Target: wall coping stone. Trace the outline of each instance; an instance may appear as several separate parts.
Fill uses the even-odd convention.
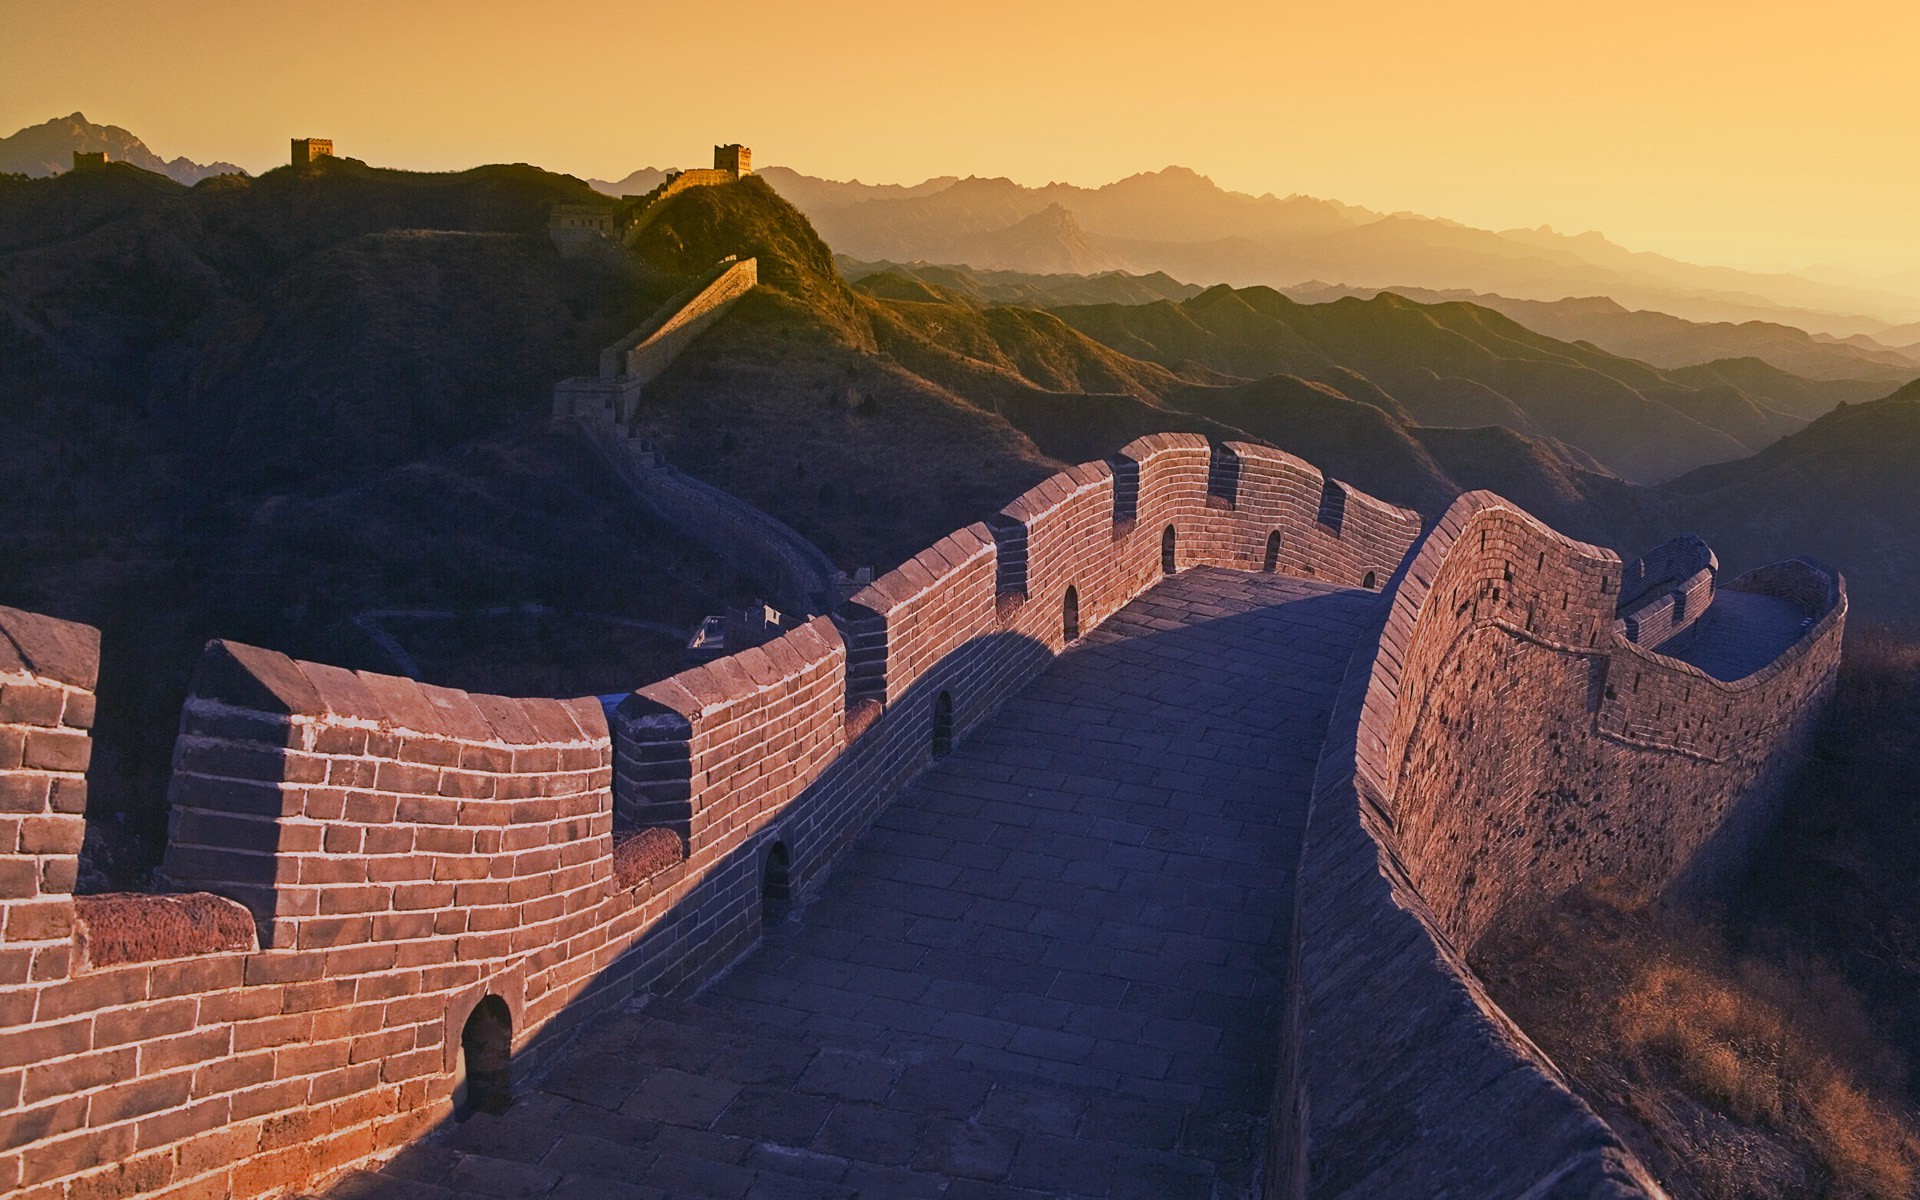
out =
[[[0,606],[0,673],[28,673],[66,685],[91,690],[96,688],[100,658],[100,635],[97,628],[8,607]]]

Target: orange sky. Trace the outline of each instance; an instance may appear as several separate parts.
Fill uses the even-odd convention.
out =
[[[947,172],[1095,184],[1177,162],[1236,190],[1323,195],[1378,209],[1408,209],[1496,228],[1544,223],[1700,261],[1769,268],[1831,263],[1871,273],[1920,269],[1920,87],[1913,70],[1920,6],[1911,3],[1531,2],[1098,3],[779,2],[503,4],[492,0],[339,0],[326,6],[267,0],[0,0],[0,133],[74,111],[131,129],[159,153],[266,168],[282,161],[290,135],[333,136],[343,152],[383,165],[441,168],[516,159],[582,175],[617,177],[641,165],[700,165],[716,140],[747,141],[759,161],[837,178],[906,182]]]

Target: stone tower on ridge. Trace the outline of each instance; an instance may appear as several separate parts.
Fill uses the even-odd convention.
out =
[[[334,146],[331,139],[323,138],[297,138],[291,140],[291,163],[295,166],[307,166],[320,157],[330,157],[334,155]]]
[[[87,152],[76,150],[72,152],[72,169],[77,170],[104,167],[110,159],[106,151]]]
[[[714,169],[730,171],[737,176],[743,176],[751,173],[751,149],[739,144],[715,145],[713,163]]]

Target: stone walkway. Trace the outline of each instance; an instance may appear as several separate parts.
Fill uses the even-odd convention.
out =
[[[1280,577],[1196,568],[1160,585],[1102,626],[904,794],[752,956],[702,993],[603,1016],[504,1116],[477,1115],[446,1136],[342,1182],[331,1196],[439,1200],[449,1195],[1007,1200],[1047,1197],[1236,1198],[1249,1194],[1271,1091],[1286,953],[1282,942],[1310,781],[1332,697],[1375,595]]]
[[[1658,647],[1656,651],[1697,667],[1718,680],[1737,681],[1771,663],[1806,631],[1806,615],[1796,604],[1779,597],[1728,590],[1718,591],[1694,628],[1679,640],[1677,648]]]

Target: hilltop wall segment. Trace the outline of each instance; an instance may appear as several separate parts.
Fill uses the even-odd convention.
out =
[[[601,421],[583,422],[591,447],[631,489],[636,499],[654,518],[708,549],[761,586],[782,611],[796,616],[823,613],[833,606],[835,567],[825,554],[795,530],[764,511],[671,465],[647,438]]]
[[[1571,1194],[1660,1196],[1661,1192],[1612,1133],[1565,1086],[1556,1069],[1485,995],[1467,962],[1480,938],[1502,918],[1591,879],[1633,880],[1648,896],[1693,884],[1738,861],[1746,840],[1767,821],[1819,715],[1836,671],[1847,600],[1839,577],[1804,561],[1761,569],[1728,587],[1789,597],[1805,611],[1805,632],[1762,670],[1728,682],[1634,642],[1621,615],[1621,579],[1637,585],[1629,605],[1698,587],[1704,547],[1683,539],[1624,569],[1613,553],[1566,539],[1494,495],[1475,492],[1456,501],[1392,581],[1377,643],[1352,662],[1321,760],[1302,870],[1293,982],[1273,1162],[1277,1194],[1337,1197],[1407,1193],[1518,1194],[1555,1180]]]
[[[808,615],[826,612],[835,605],[835,565],[817,547],[775,517],[671,466],[648,439],[632,430],[634,411],[643,392],[688,347],[758,283],[756,259],[725,259],[667,301],[655,316],[601,352],[598,375],[569,378],[555,386],[554,416],[577,422],[587,432],[594,448],[656,519],[713,551],[732,566],[753,578],[787,614]]]
[[[166,873],[184,896],[71,899],[70,850],[34,852],[36,893],[1,896],[0,1059],[0,1184],[23,1195],[264,1194],[394,1150],[454,1113],[462,1026],[488,995],[511,1015],[516,1072],[534,1069],[577,1023],[626,996],[706,978],[755,944],[765,909],[818,875],[900,787],[1102,620],[1172,571],[1203,563],[1384,588],[1378,641],[1353,663],[1314,788],[1274,1140],[1277,1193],[1348,1194],[1498,1193],[1510,1180],[1586,1182],[1588,1195],[1657,1195],[1627,1152],[1480,990],[1463,956],[1500,914],[1602,870],[1642,872],[1656,886],[1679,883],[1768,802],[1830,679],[1845,605],[1838,579],[1807,564],[1780,564],[1726,585],[1806,606],[1810,630],[1772,665],[1731,685],[1631,641],[1617,610],[1622,567],[1611,554],[1565,540],[1495,497],[1467,496],[1432,529],[1276,450],[1162,434],[1052,477],[982,523],[957,531],[856,594],[838,619],[818,618],[768,643],[642,688],[607,712],[597,701],[494,698],[309,663],[225,642],[209,647],[181,722]],[[36,728],[84,738],[98,649],[90,630],[0,609],[0,797],[53,797],[84,768],[84,752],[35,767],[24,748]],[[13,923],[15,902],[66,921]],[[81,807],[70,790],[56,815],[77,828]]]
[[[721,261],[666,301],[652,317],[600,352],[596,376],[570,377],[555,386],[554,416],[561,418],[578,417],[625,428],[641,393],[702,333],[719,320],[731,306],[758,284],[757,260],[728,258]]]
[[[515,1072],[533,1070],[576,1024],[636,990],[667,989],[712,974],[757,940],[777,853],[782,888],[803,887],[924,764],[1043,670],[1059,650],[1157,580],[1168,563],[1227,562],[1244,522],[1308,519],[1207,493],[1212,452],[1201,438],[1143,438],[1114,459],[1062,472],[984,523],[953,534],[859,593],[842,622],[819,618],[768,643],[643,688],[607,716],[598,701],[497,698],[317,664],[234,643],[213,643],[198,668],[177,741],[166,877],[177,895],[85,898],[76,920],[71,889],[97,638],[91,630],[8,610],[0,712],[68,722],[0,724],[0,796],[60,797],[61,846],[33,857],[34,894],[9,897],[0,958],[0,1091],[11,1102],[0,1120],[0,1184],[22,1196],[209,1194],[249,1197],[312,1181],[413,1140],[454,1113],[462,1026],[489,995],[511,1019]],[[1336,573],[1354,579],[1391,561],[1358,544]],[[1116,511],[1115,475],[1135,481],[1130,518]],[[1017,590],[1002,560],[1007,537],[1022,545]],[[28,748],[43,735],[63,742],[59,764]],[[1071,629],[1061,608],[1069,588],[1087,596]],[[1418,519],[1400,514],[1410,544]]]

